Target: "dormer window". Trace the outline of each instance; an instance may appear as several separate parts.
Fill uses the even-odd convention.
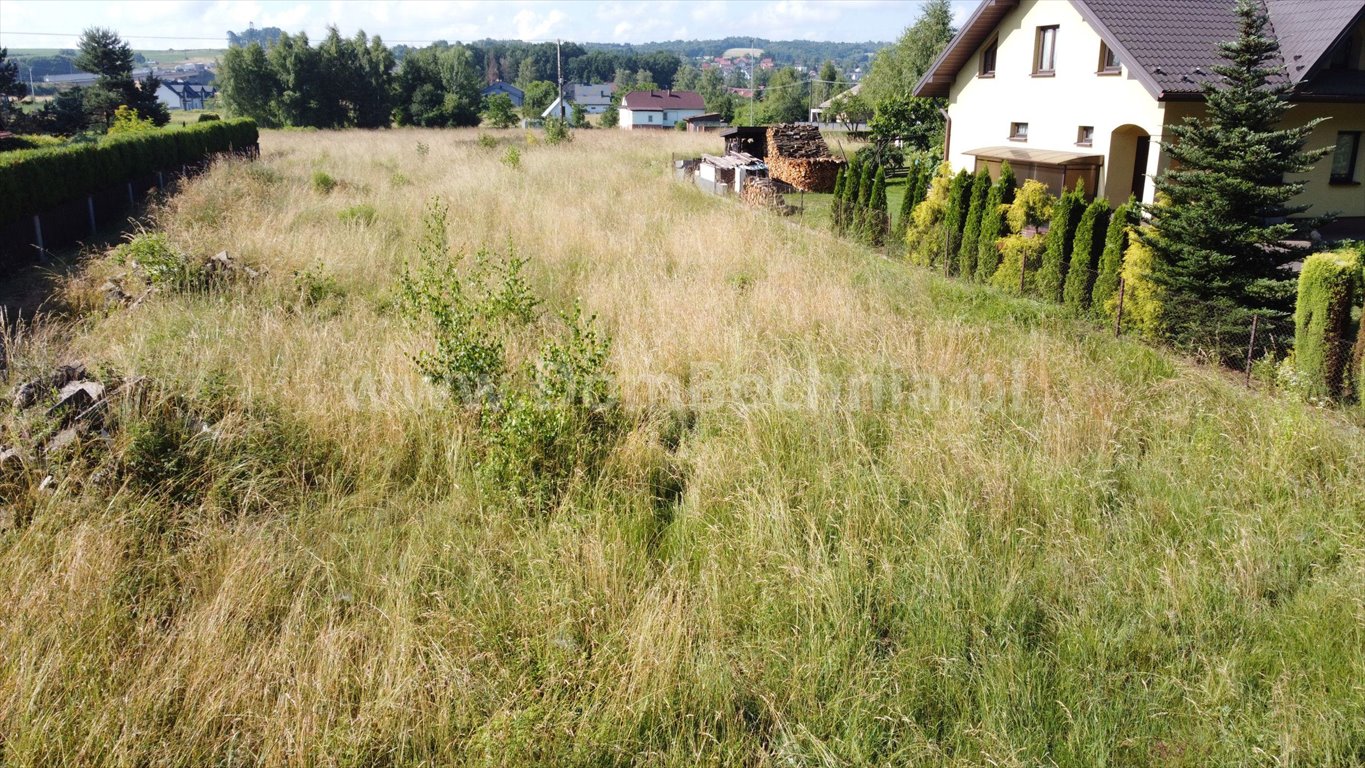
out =
[[[993,77],[996,71],[996,67],[998,44],[998,38],[994,38],[983,50],[980,60],[979,76],[984,77]]]
[[[1058,27],[1052,26],[1037,27],[1033,75],[1049,76],[1055,74],[1055,61],[1056,43]]]
[[[1117,74],[1121,73],[1121,67],[1117,54],[1106,43],[1101,42],[1100,50],[1099,65],[1097,73],[1102,75]]]

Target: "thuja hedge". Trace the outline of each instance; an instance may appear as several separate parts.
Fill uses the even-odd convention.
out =
[[[1358,254],[1347,251],[1314,254],[1305,261],[1299,277],[1295,324],[1295,364],[1306,377],[1313,395],[1341,397],[1348,391],[1347,372],[1352,333],[1352,310],[1356,302],[1361,278],[1361,264]]]
[[[257,145],[258,139],[257,125],[250,118],[202,123],[181,128],[135,133],[105,138],[97,142],[0,153],[0,222],[43,211],[59,204],[138,177],[200,161],[211,154]]]

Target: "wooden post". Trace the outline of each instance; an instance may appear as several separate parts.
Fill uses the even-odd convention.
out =
[[[46,254],[43,237],[40,215],[36,214],[33,217],[33,221],[37,248],[38,248],[40,261],[46,261]]]
[[[127,188],[128,199],[131,206],[135,206],[135,198],[133,186],[131,181],[129,181],[126,186]]]
[[[95,235],[97,230],[93,195],[87,195],[87,209],[90,232],[92,237]]]
[[[1245,383],[1247,387],[1251,386],[1252,369],[1251,368],[1259,316],[1254,314],[1253,316],[1247,352],[1245,370]]]
[[[1125,287],[1125,281],[1120,276],[1119,284],[1117,308],[1115,323],[1115,333],[1116,337],[1121,336],[1121,322],[1123,311]]]
[[[161,170],[157,172],[158,180],[158,188],[163,192],[165,191],[165,187],[164,174]]]

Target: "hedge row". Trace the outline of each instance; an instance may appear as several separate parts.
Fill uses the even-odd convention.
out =
[[[62,203],[138,177],[200,161],[212,154],[256,145],[258,141],[257,125],[250,118],[196,124],[182,128],[113,136],[94,143],[15,151],[0,154],[0,223],[43,211]]]
[[[1349,394],[1348,362],[1351,354],[1352,310],[1357,302],[1362,269],[1360,255],[1347,250],[1337,252],[1314,254],[1305,261],[1299,278],[1295,322],[1295,360],[1298,368],[1307,378],[1311,395],[1341,398]]]

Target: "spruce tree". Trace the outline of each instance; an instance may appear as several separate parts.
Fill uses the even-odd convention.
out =
[[[1098,272],[1091,294],[1090,305],[1094,314],[1103,315],[1110,298],[1117,292],[1123,264],[1123,257],[1127,249],[1130,229],[1138,225],[1140,218],[1140,206],[1136,199],[1130,196],[1127,202],[1119,207],[1110,218],[1105,237],[1103,250],[1099,261]]]
[[[831,228],[837,234],[841,233],[842,229],[841,215],[842,211],[842,197],[845,184],[846,168],[840,168],[836,176],[831,205]]]
[[[1007,180],[1002,173],[1001,180],[991,185],[983,205],[981,219],[977,241],[977,253],[974,277],[979,282],[988,282],[998,267],[1000,259],[998,241],[1005,233],[1003,196]]]
[[[1295,276],[1285,267],[1302,258],[1306,250],[1285,244],[1295,229],[1284,217],[1304,212],[1309,206],[1289,204],[1304,189],[1304,182],[1287,180],[1289,176],[1309,170],[1329,149],[1304,150],[1308,138],[1321,119],[1310,120],[1300,127],[1279,128],[1291,106],[1285,98],[1290,86],[1281,66],[1278,42],[1266,33],[1267,19],[1261,1],[1238,0],[1239,39],[1219,45],[1223,62],[1213,68],[1218,77],[1202,84],[1206,115],[1167,127],[1171,141],[1161,143],[1173,166],[1156,179],[1156,190],[1163,204],[1148,207],[1154,226],[1139,235],[1155,254],[1154,280],[1167,291],[1166,317],[1176,341],[1199,339],[1219,319],[1236,322],[1252,312],[1285,318],[1293,305]]]
[[[958,263],[958,274],[969,279],[974,276],[978,251],[978,240],[986,199],[992,185],[989,171],[983,167],[976,175],[969,192],[969,200],[962,238],[959,248]]]
[[[1070,252],[1075,232],[1084,208],[1084,193],[1082,183],[1078,182],[1076,189],[1064,191],[1053,211],[1053,216],[1046,238],[1041,265],[1035,277],[1035,284],[1039,293],[1044,299],[1056,302],[1061,302],[1067,267],[1067,256]]]
[[[954,176],[949,188],[946,213],[944,221],[945,257],[949,271],[955,266],[963,229],[965,224],[970,193],[973,182],[973,175],[964,169]]]
[[[868,233],[868,241],[875,246],[881,246],[885,244],[889,229],[887,196],[884,170],[879,167],[874,178],[870,200],[866,217],[866,225]]]
[[[1084,210],[1074,235],[1063,295],[1063,303],[1079,316],[1089,306],[1098,259],[1105,246],[1104,236],[1110,211],[1109,203],[1103,198],[1097,198]]]

